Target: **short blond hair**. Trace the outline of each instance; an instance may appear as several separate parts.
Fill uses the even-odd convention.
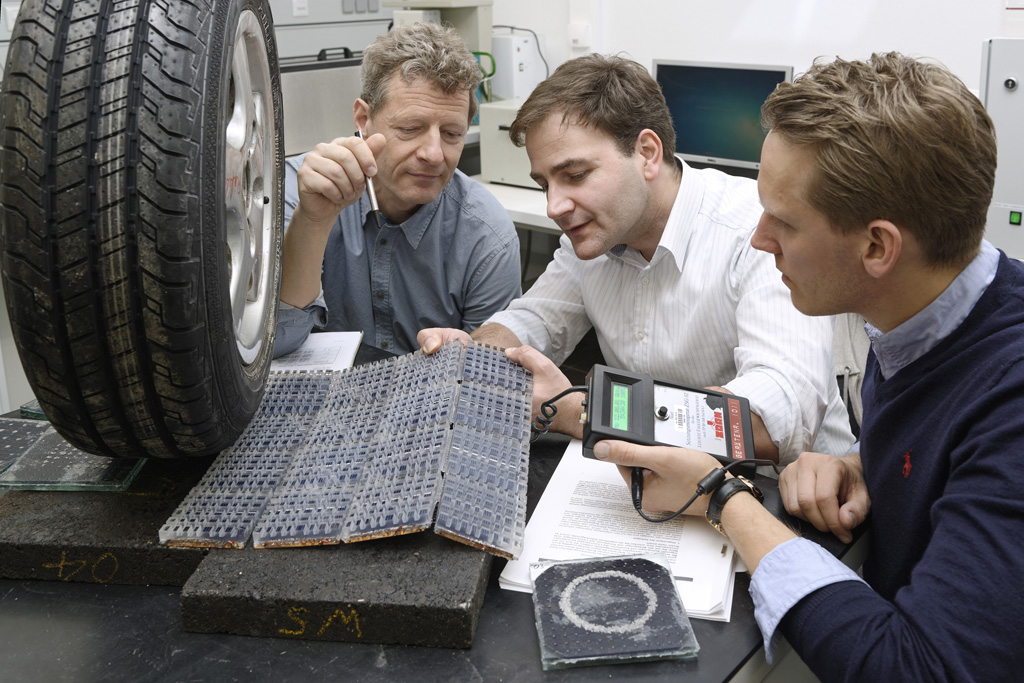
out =
[[[936,267],[965,265],[979,251],[995,180],[996,144],[994,125],[980,102],[953,73],[942,66],[892,52],[872,55],[867,61],[816,61],[810,69],[790,83],[781,83],[762,106],[762,125],[794,144],[811,146],[817,158],[817,169],[806,201],[829,218],[839,232],[857,231],[876,219],[886,219],[909,231],[922,246],[927,262]]]

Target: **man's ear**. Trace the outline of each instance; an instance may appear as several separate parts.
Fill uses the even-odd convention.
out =
[[[369,118],[370,109],[368,103],[361,98],[357,98],[354,103],[353,110],[354,123],[357,129],[368,135],[366,131],[366,125]]]
[[[653,180],[658,174],[662,160],[663,146],[659,136],[650,129],[644,129],[638,135],[635,145],[635,149],[641,156],[644,160],[643,167],[643,173],[646,180]]]
[[[882,220],[875,220],[868,225],[866,233],[866,243],[862,256],[862,260],[865,270],[871,277],[879,279],[889,274],[895,267],[898,262],[903,249],[903,236],[901,231],[892,221]]]

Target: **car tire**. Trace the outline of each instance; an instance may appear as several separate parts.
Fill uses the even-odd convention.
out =
[[[66,440],[85,451],[105,456],[174,458],[215,454],[233,443],[254,415],[263,394],[272,355],[280,279],[283,226],[283,121],[273,20],[266,0],[196,0],[192,2],[85,0],[25,0],[11,39],[0,107],[0,213],[3,286],[14,338],[27,378],[48,419]]]

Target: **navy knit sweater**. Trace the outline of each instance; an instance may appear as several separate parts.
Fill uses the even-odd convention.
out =
[[[1024,265],[1001,254],[996,276],[962,325],[933,349],[885,381],[873,354],[869,354],[864,390],[864,419],[861,436],[861,456],[872,507],[869,519],[872,545],[863,575],[874,591],[857,582],[836,583],[809,594],[790,611],[780,626],[783,634],[822,680],[887,681],[1010,681],[1024,678],[1021,653],[1024,649],[1024,466]]]

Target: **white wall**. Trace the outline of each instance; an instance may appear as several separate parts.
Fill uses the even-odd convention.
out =
[[[792,65],[797,73],[806,70],[816,56],[839,56],[849,59],[865,58],[873,52],[894,50],[940,60],[975,91],[979,88],[982,40],[1000,36],[1024,36],[1024,10],[1006,10],[1004,0],[709,0],[493,0],[494,24],[512,24],[546,34],[547,59],[552,68],[570,58],[587,52],[624,53],[650,68],[654,58]],[[566,29],[569,22],[590,19],[593,29],[591,50],[569,49]]]

